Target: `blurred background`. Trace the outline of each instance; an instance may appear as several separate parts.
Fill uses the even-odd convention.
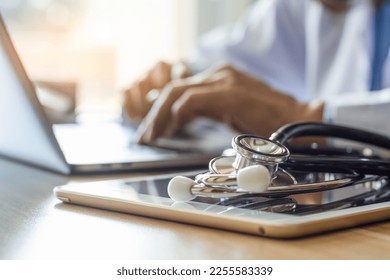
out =
[[[74,110],[80,119],[119,118],[121,110],[122,90],[159,60],[174,61],[190,56],[199,36],[218,25],[234,23],[254,0],[95,0],[0,0],[0,9],[13,41],[30,78],[40,86],[40,100],[50,106],[58,106],[53,110]],[[60,95],[47,94],[46,88],[67,94]],[[67,96],[71,99],[67,104]]]

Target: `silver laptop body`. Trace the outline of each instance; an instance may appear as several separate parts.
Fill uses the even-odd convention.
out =
[[[48,121],[42,106],[38,100],[34,86],[28,77],[11,41],[0,14],[0,152],[1,156],[10,158],[64,174],[135,170],[170,168],[176,167],[205,166],[210,159],[221,152],[230,143],[230,136],[223,137],[223,133],[213,128],[197,133],[198,137],[191,140],[186,139],[186,146],[192,147],[191,151],[176,151],[165,149],[149,147],[132,144],[134,130],[118,123],[87,125],[53,125]],[[185,142],[177,141],[169,146],[179,147]]]

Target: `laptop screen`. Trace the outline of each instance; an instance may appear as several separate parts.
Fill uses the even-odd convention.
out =
[[[36,96],[35,89],[28,77],[14,48],[3,21],[0,14],[0,73],[1,71],[0,80],[0,126],[2,130],[0,141],[0,155],[11,158],[34,164],[63,173],[69,173],[70,169],[67,165],[52,131],[51,125],[46,118],[42,108]]]

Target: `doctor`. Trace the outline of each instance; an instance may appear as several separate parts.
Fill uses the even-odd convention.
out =
[[[124,106],[129,117],[136,121],[141,121],[139,142],[150,143],[160,136],[169,136],[198,116],[208,117],[225,123],[239,132],[268,136],[283,124],[295,121],[325,121],[353,125],[390,134],[390,60],[389,56],[390,32],[390,0],[259,0],[233,28],[222,27],[205,35],[199,43],[196,55],[185,62],[172,64],[160,62],[126,91]]]

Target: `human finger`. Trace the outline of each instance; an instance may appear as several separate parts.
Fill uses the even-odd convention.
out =
[[[142,144],[150,143],[158,137],[165,128],[165,123],[169,120],[170,108],[173,103],[180,95],[184,90],[185,86],[168,86],[163,89],[160,95],[155,102],[151,108],[149,112],[140,125],[137,132],[138,136],[138,142]]]
[[[155,89],[160,89],[166,85],[170,81],[171,75],[170,73],[172,66],[168,63],[160,61],[156,64],[144,75],[135,82],[133,84],[130,88],[125,91],[124,105],[127,115],[132,119],[136,121],[140,121],[148,112],[154,100],[147,96],[151,96],[150,92],[151,92]],[[154,92],[155,96],[157,94]]]
[[[151,68],[144,79],[148,80],[150,82],[151,88],[149,89],[154,88],[160,89],[164,87],[167,83],[171,81],[172,77],[171,76],[173,65],[169,63],[163,61],[159,61]]]
[[[126,114],[130,119],[137,122],[141,119],[140,116],[139,107],[137,104],[136,92],[137,90],[135,85],[134,85],[126,90],[125,89],[124,99],[123,103]]]
[[[174,103],[171,110],[171,117],[164,133],[165,136],[172,136],[177,131],[198,117],[207,117],[219,121],[223,121],[223,113],[221,109],[221,103],[220,105],[222,91],[219,87],[213,84],[208,85],[203,85],[187,89]]]
[[[190,79],[184,79],[175,83],[172,83],[163,89],[160,95],[156,101],[153,105],[148,114],[143,121],[138,130],[138,143],[150,143],[158,137],[162,136],[167,127],[171,117],[171,109],[174,102],[188,89],[196,86],[200,86],[199,80]]]
[[[153,66],[148,72],[130,87],[125,93],[125,108],[129,117],[134,120],[140,121],[148,112],[154,102],[158,97],[162,89],[171,81],[185,78],[189,76],[191,72],[187,64],[183,62],[179,62],[172,64],[161,61]]]
[[[141,80],[133,84],[129,89],[125,91],[125,98],[124,103],[127,114],[132,120],[136,121],[140,121],[146,114],[150,108],[152,102],[145,97],[145,92],[150,92],[151,86],[149,82],[145,80]]]

